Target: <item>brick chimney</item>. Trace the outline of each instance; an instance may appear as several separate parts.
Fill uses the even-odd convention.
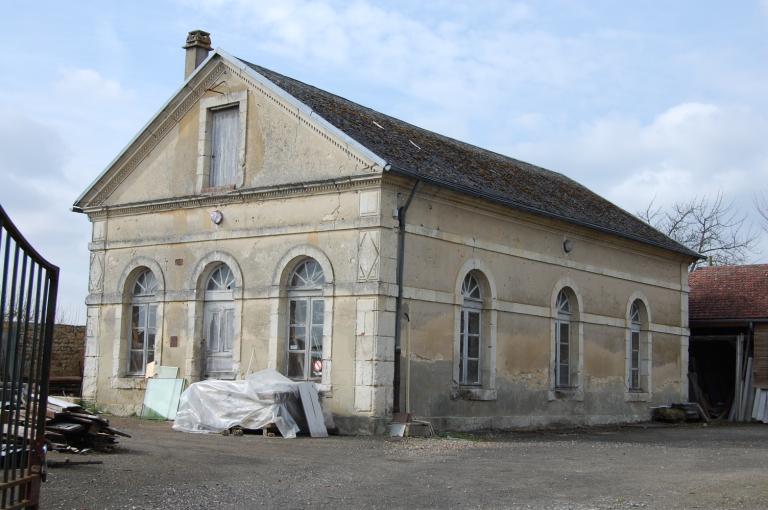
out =
[[[186,39],[186,44],[182,47],[186,50],[185,63],[185,81],[194,71],[207,57],[212,48],[210,34],[202,30],[194,30],[189,32]]]

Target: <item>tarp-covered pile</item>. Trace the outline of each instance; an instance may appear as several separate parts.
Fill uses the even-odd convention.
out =
[[[271,424],[275,425],[284,438],[294,438],[299,431],[299,427],[292,415],[303,416],[299,404],[299,384],[271,369],[266,369],[248,376],[243,380],[226,381],[222,380],[209,380],[193,383],[182,393],[173,428],[178,431],[200,433],[220,433],[237,426],[247,429],[262,429]]]

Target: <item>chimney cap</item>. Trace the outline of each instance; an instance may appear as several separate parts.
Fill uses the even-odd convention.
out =
[[[210,33],[197,29],[189,32],[187,36],[186,43],[182,48],[187,49],[195,47],[199,47],[208,50],[212,50],[211,42]]]

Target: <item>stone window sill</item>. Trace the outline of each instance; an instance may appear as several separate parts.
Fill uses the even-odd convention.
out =
[[[650,400],[650,393],[643,391],[625,391],[625,402],[646,402]]]

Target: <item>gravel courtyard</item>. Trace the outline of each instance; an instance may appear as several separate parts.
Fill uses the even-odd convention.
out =
[[[615,427],[574,431],[514,433],[490,436],[468,436],[427,439],[403,439],[347,437],[282,439],[257,436],[188,435],[172,431],[169,424],[115,418],[112,424],[134,436],[121,441],[121,447],[116,453],[79,455],[50,454],[49,461],[101,460],[103,464],[49,468],[48,482],[43,485],[43,509],[118,509],[384,508],[643,509],[687,509],[768,508],[768,426],[754,425],[745,426]]]

